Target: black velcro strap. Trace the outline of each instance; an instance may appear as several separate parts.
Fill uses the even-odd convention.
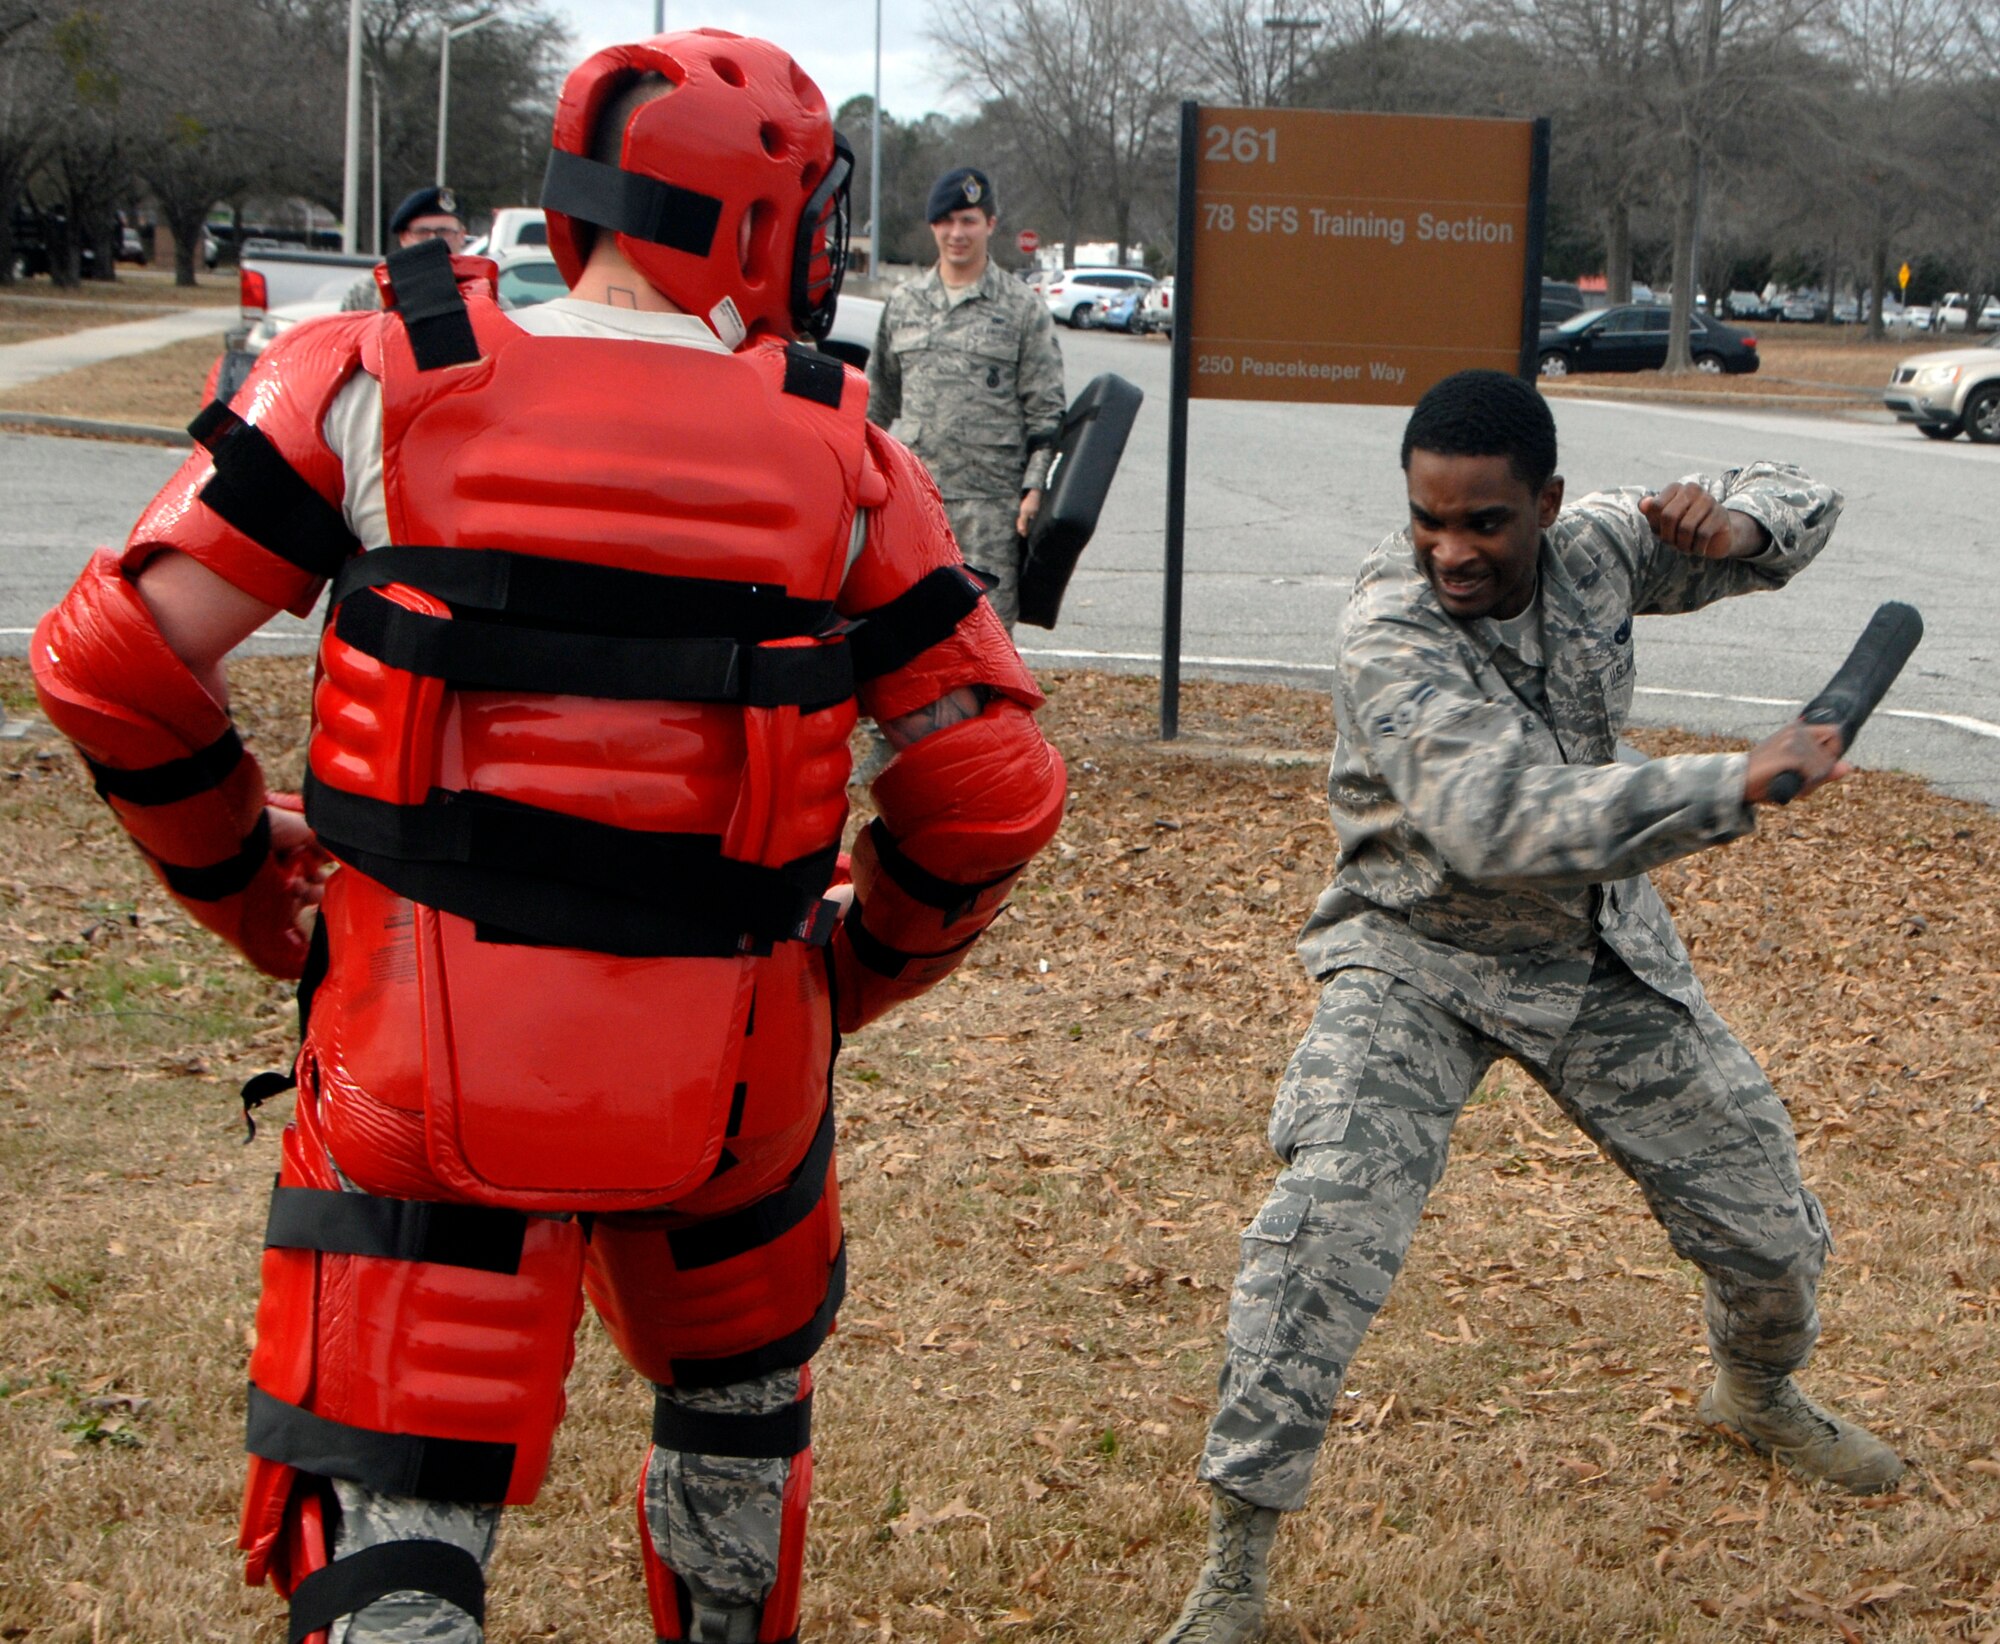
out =
[[[807,1449],[810,1443],[812,1396],[809,1392],[802,1399],[771,1412],[756,1414],[696,1410],[666,1397],[656,1397],[651,1440],[657,1447],[681,1453],[748,1459],[778,1459],[794,1456]]]
[[[452,268],[450,251],[441,240],[427,239],[389,252],[385,262],[396,311],[403,322],[419,372],[478,362],[480,351],[464,298]]]
[[[856,679],[865,681],[886,675],[908,664],[928,648],[948,637],[984,597],[984,588],[973,573],[961,566],[944,566],[930,572],[896,598],[859,617],[859,625],[849,636]]]
[[[788,395],[804,398],[837,409],[841,403],[846,377],[845,369],[840,361],[803,344],[793,343],[785,346],[786,363],[782,389]]]
[[[744,934],[763,941],[793,940],[813,922],[837,862],[835,846],[774,868],[723,857],[719,835],[632,830],[477,791],[432,790],[423,804],[403,806],[331,787],[308,771],[304,783],[307,818],[327,849],[417,902],[533,935],[533,926],[509,923],[517,917],[533,919],[537,891],[595,893],[621,907],[666,916],[721,936],[724,953]],[[491,889],[465,900],[464,893],[490,881]],[[379,864],[395,864],[386,878]]]
[[[869,825],[868,832],[883,870],[899,889],[916,901],[941,911],[950,923],[963,916],[987,892],[1007,882],[1020,868],[1019,864],[985,880],[965,884],[934,875],[905,854],[878,815]]]
[[[352,1553],[318,1569],[300,1581],[291,1593],[288,1644],[297,1644],[392,1592],[417,1591],[439,1597],[467,1614],[483,1628],[486,1584],[479,1564],[472,1554],[453,1544],[430,1539],[388,1541]]]
[[[489,1207],[396,1199],[332,1190],[281,1186],[274,1190],[265,1237],[266,1248],[286,1248],[445,1265],[504,1275],[519,1273],[528,1219],[521,1212]]]
[[[881,940],[868,931],[863,920],[863,905],[857,896],[842,927],[847,933],[854,957],[868,969],[890,980],[898,979],[908,965],[923,960],[946,958],[971,946],[980,933],[976,932],[964,941],[937,952],[914,952],[898,949]]]
[[[320,1477],[350,1479],[378,1492],[446,1502],[495,1503],[505,1499],[517,1451],[513,1444],[394,1434],[334,1421],[268,1394],[254,1384],[249,1385],[246,1447],[250,1453]]]
[[[419,589],[446,602],[456,612],[474,611],[583,635],[607,634],[667,639],[725,634],[745,642],[812,635],[824,628],[833,610],[831,602],[793,598],[778,586],[667,575],[484,548],[390,545],[351,558],[334,581],[328,597],[336,607],[358,590],[396,583]]]
[[[260,547],[318,578],[330,578],[359,546],[339,509],[314,489],[260,429],[246,422],[224,403],[215,400],[188,425],[191,437],[213,455],[214,471],[199,493],[200,502]]]
[[[676,1358],[671,1361],[673,1385],[684,1388],[725,1386],[755,1378],[780,1369],[795,1368],[808,1362],[831,1332],[846,1291],[847,1262],[844,1242],[834,1259],[825,1296],[811,1318],[799,1328],[766,1345],[745,1352],[713,1358]]]
[[[236,768],[244,756],[244,745],[232,725],[213,743],[188,755],[144,768],[124,769],[108,766],[84,756],[99,797],[145,806],[175,803],[218,787]]]
[[[552,148],[545,173],[540,202],[547,209],[697,257],[709,255],[723,206],[719,198]]]
[[[334,628],[340,640],[400,671],[442,679],[456,688],[587,696],[610,700],[728,702],[755,707],[795,706],[811,712],[845,700],[853,694],[853,663],[847,644],[837,641],[807,646],[746,646],[726,638],[673,640],[574,634],[434,617],[409,610],[370,589],[360,589],[339,606]]]
[[[769,1244],[804,1221],[817,1208],[823,1196],[834,1147],[834,1120],[830,1102],[804,1158],[786,1185],[743,1208],[668,1234],[669,1250],[676,1269],[683,1272],[719,1264]]]
[[[253,881],[270,853],[270,826],[268,812],[260,812],[258,820],[236,854],[221,862],[199,867],[186,867],[155,860],[167,887],[177,895],[193,901],[215,902],[241,892]]]

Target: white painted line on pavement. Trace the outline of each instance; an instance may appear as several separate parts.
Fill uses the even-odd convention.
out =
[[[1183,656],[1183,665],[1290,674],[1332,675],[1336,669],[1326,664],[1290,663],[1271,659]],[[1796,700],[1641,685],[1635,687],[1635,694],[1693,699],[1743,705],[1790,709],[1804,706]],[[1939,724],[2000,741],[2000,725],[1969,716],[1917,710],[1888,708],[1879,710],[1880,716]],[[1158,653],[1110,652],[1022,648],[1023,657],[1067,661],[1118,661],[1147,663],[1156,667],[1162,662]]]

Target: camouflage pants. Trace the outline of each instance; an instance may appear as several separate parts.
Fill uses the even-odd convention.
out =
[[[755,1460],[655,1451],[646,1470],[645,1495],[648,1530],[662,1559],[686,1582],[696,1603],[725,1607],[758,1607],[775,1582],[779,1552],[780,1506],[792,1459]],[[341,1512],[332,1550],[336,1559],[388,1540],[435,1539],[461,1546],[485,1565],[496,1541],[501,1511],[498,1507],[432,1502],[377,1493],[347,1481],[334,1482]],[[333,1626],[329,1644],[480,1644],[482,1630],[459,1609],[423,1593],[404,1592],[387,1595]],[[761,1414],[790,1405],[798,1395],[800,1370],[782,1369],[747,1381],[712,1389],[655,1389],[660,1394],[702,1412]]]
[[[1694,1012],[1649,989],[1603,947],[1573,1028],[1546,1062],[1488,1039],[1406,983],[1371,969],[1340,970],[1326,984],[1312,1025],[1281,1081],[1270,1138],[1285,1167],[1246,1235],[1231,1304],[1219,1403],[1200,1466],[1200,1477],[1260,1506],[1300,1509],[1347,1366],[1401,1266],[1427,1197],[1445,1169],[1449,1135],[1459,1111],[1494,1060],[1513,1053],[1567,1114],[1638,1185],[1676,1252],[1705,1275],[1705,1318],[1715,1361],[1753,1377],[1780,1377],[1804,1363],[1819,1332],[1814,1293],[1829,1242],[1819,1202],[1802,1186],[1791,1124],[1759,1066],[1705,1003]]]
[[[1022,540],[1016,529],[1020,507],[1019,497],[946,498],[945,505],[948,519],[966,564],[999,580],[989,593],[989,601],[1011,634],[1018,618],[1019,604],[1018,592]]]

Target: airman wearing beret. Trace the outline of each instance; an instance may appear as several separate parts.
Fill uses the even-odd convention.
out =
[[[453,254],[463,250],[467,236],[455,194],[449,187],[435,186],[418,189],[405,197],[390,218],[389,228],[400,246],[408,246],[432,238],[443,240]],[[342,301],[343,312],[379,308],[381,299],[372,271],[352,284]]]

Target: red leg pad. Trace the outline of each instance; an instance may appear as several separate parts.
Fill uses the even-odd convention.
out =
[[[250,1582],[270,1579],[286,1594],[326,1556],[322,1538],[311,1522],[319,1497],[312,1473],[338,1471],[393,1492],[517,1504],[533,1501],[545,1472],[581,1311],[582,1234],[576,1222],[530,1217],[519,1226],[520,1257],[494,1257],[512,1272],[460,1265],[469,1247],[459,1228],[456,1249],[416,1259],[275,1246],[264,1251],[255,1349],[251,1359],[253,1441],[266,1451],[286,1448],[258,1434],[257,1412],[296,1408],[368,1434],[410,1435],[483,1446],[492,1487],[462,1494],[383,1482],[331,1466],[302,1470],[284,1455],[253,1454],[240,1537]],[[301,1102],[302,1122],[285,1130],[279,1188],[330,1190],[340,1185],[313,1128],[310,1102]],[[428,1214],[432,1228],[463,1207],[432,1203]]]
[[[813,1472],[813,1453],[810,1445],[793,1455],[782,1499],[777,1579],[763,1606],[757,1637],[760,1644],[787,1644],[798,1637],[806,1533]],[[675,1572],[667,1565],[654,1544],[646,1508],[646,1484],[652,1453],[650,1449],[641,1467],[636,1492],[636,1509],[645,1578],[654,1631],[661,1644],[679,1644],[686,1636],[681,1587]],[[812,1395],[811,1368],[801,1367],[798,1396],[803,1401]]]
[[[625,1359],[646,1378],[661,1385],[718,1385],[807,1361],[831,1329],[843,1275],[841,1227],[829,1115],[797,1176],[777,1192],[736,1211],[704,1219],[665,1213],[623,1213],[598,1217],[593,1224],[584,1276],[587,1293]]]

